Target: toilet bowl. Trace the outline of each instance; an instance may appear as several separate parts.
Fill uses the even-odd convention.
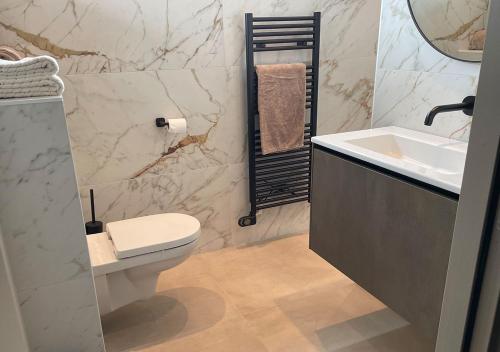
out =
[[[200,223],[196,218],[183,214],[167,213],[108,223],[106,227],[106,232],[86,236],[87,240],[94,279],[100,314],[103,315],[123,306],[138,300],[150,298],[155,294],[157,280],[160,273],[179,264],[188,258],[196,246],[200,233]]]

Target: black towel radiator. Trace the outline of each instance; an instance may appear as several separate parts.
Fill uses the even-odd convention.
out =
[[[257,211],[264,209],[310,200],[311,164],[312,147],[311,142],[311,137],[316,135],[317,123],[317,111],[321,12],[316,12],[311,16],[279,17],[253,17],[252,13],[245,13],[247,88],[248,143],[249,159],[249,184],[251,209],[249,215],[239,219],[238,224],[243,227],[256,224]],[[257,78],[254,62],[254,53],[261,52],[283,51],[284,50],[312,50],[312,61],[306,64],[306,112],[304,130],[304,147],[289,151],[263,155],[260,143],[260,131],[258,125]]]

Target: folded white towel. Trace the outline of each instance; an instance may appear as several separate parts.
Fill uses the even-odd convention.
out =
[[[38,86],[48,84],[49,81],[54,80],[58,82],[61,80],[58,76],[50,75],[45,75],[43,76],[21,76],[13,78],[0,78],[0,89],[10,89],[15,87],[19,87]]]
[[[7,79],[22,76],[29,76],[33,77],[38,76],[48,76],[57,74],[59,70],[58,64],[56,60],[49,56],[39,56],[37,57],[30,57],[15,61],[0,60],[0,80],[5,78]]]
[[[15,98],[50,96],[60,96],[64,90],[64,82],[57,76],[43,76],[38,78],[28,77],[13,79],[0,79],[0,99]]]

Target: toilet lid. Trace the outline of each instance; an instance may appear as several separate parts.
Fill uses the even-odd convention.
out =
[[[200,234],[200,222],[195,218],[189,215],[174,213],[167,213],[130,219],[108,223],[106,227],[106,231],[113,243],[116,256],[119,259],[165,250],[185,245],[197,239]]]

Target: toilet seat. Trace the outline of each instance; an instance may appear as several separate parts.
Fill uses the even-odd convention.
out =
[[[106,314],[123,306],[135,301],[152,297],[156,291],[157,281],[161,272],[177,266],[189,257],[196,247],[200,234],[200,224],[198,220],[188,215],[171,213],[155,215],[109,223],[106,228],[107,232],[86,236],[99,309],[101,315]]]
[[[106,227],[106,231],[113,244],[115,254],[117,259],[123,259],[143,255],[174,248],[185,245],[199,238],[201,225],[197,219],[188,215],[176,213],[167,213],[141,217],[108,223]]]
[[[186,253],[191,251],[196,247],[197,239],[185,245],[169,249],[123,259],[117,259],[114,250],[113,245],[106,232],[102,233],[96,234],[86,236],[93,274],[96,277],[145,265],[182,256]]]
[[[153,263],[181,256],[185,253],[192,251],[195,247],[200,234],[200,224],[197,219],[187,215],[181,214],[160,214],[160,216],[156,215],[110,223],[108,224],[114,232],[115,237],[122,241],[126,240],[126,236],[132,236],[141,237],[143,247],[133,247],[133,244],[140,245],[140,239],[128,241],[129,249],[142,254],[119,259],[117,255],[116,244],[112,240],[110,234],[105,232],[86,236],[93,273],[94,276],[99,276],[144,265]],[[165,248],[163,249],[153,250],[154,246],[149,242],[149,246],[144,244],[147,227],[155,223],[164,229],[166,224],[170,225],[173,218],[177,221],[182,220],[192,225],[192,230],[187,225],[184,232],[173,233],[174,226],[171,226],[169,231],[164,234],[156,234],[157,242],[163,237],[164,243],[156,243],[156,248]],[[131,224],[130,228],[127,227],[126,231],[122,232],[122,237],[119,233],[123,226],[113,226],[113,224],[125,225]],[[163,225],[157,223],[164,221]],[[140,227],[141,223],[146,227]],[[140,219],[138,222],[133,221]],[[139,232],[139,228],[143,229]]]

